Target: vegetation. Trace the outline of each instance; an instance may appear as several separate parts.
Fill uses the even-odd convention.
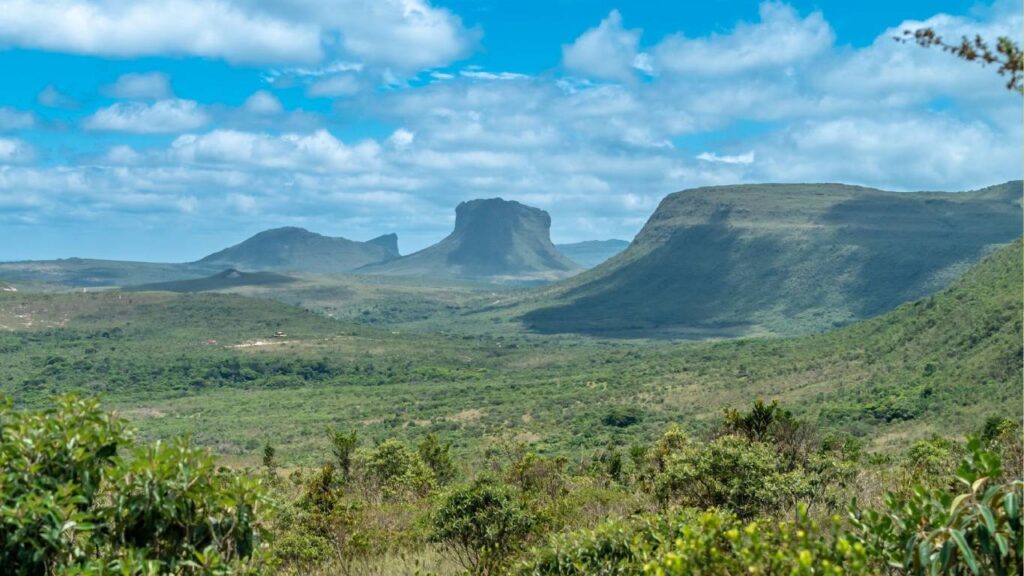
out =
[[[614,475],[601,457],[571,466],[514,448],[497,455],[488,469],[460,475],[449,488],[420,455],[444,449],[414,450],[394,439],[355,449],[348,478],[337,475],[336,454],[325,454],[320,468],[279,477],[272,448],[264,448],[264,471],[231,471],[214,467],[210,456],[184,440],[135,446],[123,421],[99,410],[95,402],[65,396],[43,411],[0,412],[0,562],[12,574],[215,574],[312,573],[374,574],[395,571],[442,573],[558,575],[791,573],[795,574],[1014,574],[1021,564],[1024,541],[1021,512],[1024,485],[1019,476],[1021,429],[1009,420],[990,420],[964,444],[945,442],[963,457],[932,469],[935,487],[913,483],[921,452],[917,447],[886,461],[866,457],[847,442],[825,442],[800,456],[790,470],[847,470],[849,474],[817,474],[813,488],[799,494],[790,487],[810,485],[791,476],[776,487],[789,498],[775,498],[744,485],[778,481],[792,442],[781,430],[812,427],[775,406],[756,403],[750,411],[730,410],[706,439],[689,436],[672,427],[655,444],[633,450],[631,462]],[[679,484],[676,488],[719,497],[673,503],[663,498],[663,477],[686,468],[695,456],[719,486],[741,489],[712,492]],[[769,435],[738,432],[736,422],[765,422]],[[814,498],[821,491],[841,496],[834,499]],[[770,480],[757,481],[754,470]]]
[[[937,47],[963,60],[980,63],[984,66],[997,65],[996,72],[1001,76],[1007,76],[1006,89],[1024,93],[1024,83],[1021,78],[1024,74],[1024,54],[1017,43],[1009,37],[998,37],[992,45],[978,34],[972,39],[964,36],[956,43],[947,42],[932,28],[926,27],[914,30],[904,30],[903,37],[896,37],[898,41],[906,42],[909,38],[922,47]]]
[[[578,333],[599,336],[710,338],[766,335],[798,335],[822,331],[887,312],[899,304],[926,296],[946,285],[993,248],[1020,237],[1021,184],[1020,180],[968,193],[896,193],[839,184],[776,184],[721,186],[687,190],[666,196],[627,250],[603,264],[520,301],[505,313],[521,317],[526,327],[544,333]]]

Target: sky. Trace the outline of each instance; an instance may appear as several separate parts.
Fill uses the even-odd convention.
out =
[[[551,212],[555,242],[634,237],[665,195],[698,186],[759,182],[842,182],[895,190],[970,190],[1022,177],[1022,99],[993,71],[946,54],[893,40],[901,31],[930,25],[950,40],[966,35],[1019,37],[1022,19],[1020,2],[821,0],[816,2],[533,0],[332,0],[0,0],[0,260],[84,257],[153,261],[192,261],[265,229],[288,225],[361,241],[395,231],[404,254],[428,246],[449,233],[458,201],[502,196]]]

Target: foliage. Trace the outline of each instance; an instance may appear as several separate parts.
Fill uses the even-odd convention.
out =
[[[451,455],[451,444],[442,444],[436,434],[430,433],[417,445],[417,451],[422,461],[429,467],[438,483],[444,484],[450,481],[456,474],[456,468]]]
[[[356,430],[352,430],[348,434],[333,430],[329,428],[327,432],[333,455],[345,481],[349,479],[351,472],[352,455],[358,446],[358,434]]]
[[[69,396],[58,399],[54,407],[38,412],[13,412],[6,406],[0,412],[0,564],[10,574],[77,573],[191,573],[258,572],[262,564],[261,540],[265,531],[261,519],[268,500],[258,481],[215,467],[212,456],[193,447],[185,440],[135,447],[128,458],[120,457],[118,448],[131,446],[130,437],[122,421],[101,411],[96,402]]]
[[[423,461],[418,452],[411,450],[398,440],[390,439],[381,443],[363,456],[359,467],[365,471],[366,477],[383,496],[390,498],[398,498],[406,496],[426,496],[436,483],[433,472]]]
[[[1021,512],[1024,484],[1019,480],[1000,483],[995,480],[1003,474],[996,454],[984,449],[980,440],[975,437],[968,442],[968,451],[956,475],[960,490],[916,488],[910,497],[903,498],[891,493],[887,496],[884,511],[860,510],[854,501],[849,515],[854,529],[852,534],[868,551],[871,556],[881,559],[885,564],[911,573],[974,574],[1016,574],[1024,561],[1024,535]]]
[[[977,61],[985,65],[998,64],[997,73],[1001,76],[1008,76],[1006,88],[1024,94],[1024,53],[1016,42],[1008,37],[998,37],[993,46],[978,34],[973,39],[963,36],[958,43],[947,43],[931,26],[914,30],[904,30],[903,37],[896,37],[900,41],[905,41],[909,38],[922,47],[936,46],[966,61]]]
[[[518,496],[507,487],[490,478],[482,477],[469,484],[452,488],[440,498],[438,506],[431,519],[431,539],[440,544],[466,569],[475,574],[498,574],[507,561],[524,543],[536,521],[534,517]]]
[[[734,435],[725,435],[703,445],[693,444],[669,456],[664,471],[655,477],[655,490],[659,500],[664,504],[671,502],[702,508],[727,508],[743,518],[749,518],[781,508],[808,490],[807,479],[798,473],[786,473],[779,469],[779,454],[763,442],[752,442]]]

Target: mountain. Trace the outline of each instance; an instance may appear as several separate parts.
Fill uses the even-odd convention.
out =
[[[385,234],[365,242],[385,248],[388,252],[388,253],[394,257],[400,257],[397,234],[393,233]]]
[[[284,275],[271,272],[243,272],[230,268],[208,277],[193,279],[153,283],[127,287],[124,291],[156,291],[179,292],[197,292],[219,290],[244,286],[262,286],[295,282],[294,278]]]
[[[254,270],[283,270],[329,274],[347,272],[368,264],[385,261],[398,257],[397,236],[393,234],[382,236],[367,242],[354,241],[339,237],[328,237],[297,227],[282,227],[261,232],[238,244],[205,257],[194,264],[225,266]]]
[[[454,231],[440,242],[421,251],[387,262],[365,266],[358,271],[367,274],[413,276],[436,278],[497,281],[523,281],[554,280],[566,277],[578,271],[579,267],[559,252],[550,239],[551,218],[547,212],[512,201],[496,198],[463,202],[457,206]]]
[[[593,268],[626,249],[629,245],[628,241],[616,239],[608,240],[594,240],[555,245],[557,249],[575,263],[585,269]]]
[[[528,328],[541,332],[702,337],[772,334],[792,335],[818,331],[876,315],[940,289],[986,254],[1021,235],[1021,181],[1015,181],[973,192],[955,193],[929,192],[901,193],[837,184],[776,184],[705,187],[674,193],[664,199],[629,248],[602,265],[552,287],[537,296],[521,319]]]

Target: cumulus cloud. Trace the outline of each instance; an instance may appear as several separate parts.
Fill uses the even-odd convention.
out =
[[[248,97],[242,107],[246,112],[262,115],[272,115],[281,113],[283,109],[281,102],[272,94],[265,90],[259,90]]]
[[[216,58],[238,63],[319,63],[328,57],[342,54],[382,66],[411,71],[443,65],[468,54],[476,46],[481,32],[464,27],[459,17],[446,9],[435,7],[424,0],[338,0],[331,2],[237,0],[212,2],[197,0],[137,0],[129,3],[110,0],[59,0],[41,3],[30,0],[0,0],[0,43],[26,48],[104,56],[192,56]]]
[[[9,138],[0,138],[0,164],[11,164],[28,162],[34,159],[35,155],[32,146],[25,142],[19,139]]]
[[[770,181],[840,181],[889,189],[971,189],[1020,176],[1020,97],[1004,90],[993,71],[961,64],[947,54],[895,43],[888,37],[908,23],[889,22],[874,44],[861,48],[835,47],[830,27],[821,14],[801,15],[785,5],[765,4],[760,23],[738,25],[731,33],[693,38],[671,36],[662,45],[716,55],[708,61],[689,52],[677,69],[666,68],[664,51],[653,50],[647,65],[657,74],[632,82],[643,47],[614,13],[586,34],[612,36],[614,67],[584,72],[586,58],[563,74],[524,75],[469,67],[428,71],[413,81],[371,91],[378,64],[357,65],[347,58],[301,67],[281,67],[266,74],[275,89],[349,97],[333,105],[335,113],[374,124],[381,136],[361,141],[346,135],[344,124],[325,114],[260,116],[254,109],[276,110],[270,99],[255,95],[237,111],[214,105],[186,110],[208,118],[174,136],[170,145],[147,143],[145,148],[114,147],[86,162],[54,166],[0,160],[0,197],[33,198],[18,217],[96,218],[125,211],[165,211],[168,215],[192,208],[188,223],[207,221],[221,230],[226,222],[251,229],[288,223],[355,237],[373,237],[386,230],[398,230],[406,247],[419,248],[448,233],[454,205],[468,198],[499,195],[541,206],[553,215],[553,235],[563,241],[612,236],[631,237],[666,193],[695,186]],[[146,124],[160,107],[189,107],[166,98],[152,103],[125,102],[90,117],[115,116],[114,129]],[[995,14],[927,20],[956,30],[993,32],[1019,21]],[[252,2],[253,12],[305,22],[320,7],[311,5],[288,16],[289,5]],[[913,82],[885,76],[886,67],[928,67]]]
[[[563,64],[569,70],[589,77],[616,80],[629,80],[637,67],[650,69],[646,55],[638,55],[637,49],[641,33],[639,30],[627,30],[623,27],[621,14],[616,10],[612,10],[606,18],[595,28],[587,30],[571,44],[563,46]]]
[[[755,159],[755,153],[752,151],[742,154],[734,155],[720,155],[710,152],[704,152],[696,156],[697,159],[702,161],[727,164],[739,164],[744,165],[753,163]]]
[[[77,106],[75,100],[59,91],[54,85],[47,85],[37,96],[37,102],[43,106],[51,108],[73,108]]]
[[[209,121],[209,117],[195,101],[176,99],[161,100],[151,104],[136,102],[120,102],[99,110],[84,120],[86,130],[127,132],[144,134],[181,132],[195,129],[204,125]]]
[[[803,19],[790,5],[773,2],[765,2],[760,5],[760,23],[739,23],[731,33],[722,35],[716,34],[703,38],[688,38],[680,34],[669,36],[653,48],[657,69],[675,74],[728,75],[756,69],[784,67],[810,59],[828,49],[834,42],[834,33],[822,14],[816,11]]]
[[[171,96],[171,89],[168,75],[158,72],[151,73],[131,73],[120,76],[112,85],[105,87],[104,92],[109,96],[124,99],[163,99]]]
[[[315,81],[307,90],[307,95],[311,97],[332,97],[349,96],[358,93],[361,89],[361,81],[355,74],[338,74]]]
[[[202,135],[188,134],[180,136],[171,144],[170,153],[174,160],[188,163],[233,165],[264,169],[283,169],[314,172],[366,170],[374,168],[380,151],[379,145],[372,141],[366,141],[349,147],[325,130],[319,130],[311,134],[286,134],[275,136],[267,134],[230,130],[216,130]]]
[[[30,112],[21,111],[8,107],[0,107],[0,131],[7,131],[25,129],[30,128],[35,125],[35,116]]]
[[[59,0],[52,2],[37,2],[30,0],[1,0],[0,41],[25,48],[119,57],[161,55],[180,55],[221,58],[234,62],[314,62],[323,56],[320,31],[313,23],[295,23],[244,9],[226,2],[203,2],[196,0],[143,0],[129,3],[97,0]]]

